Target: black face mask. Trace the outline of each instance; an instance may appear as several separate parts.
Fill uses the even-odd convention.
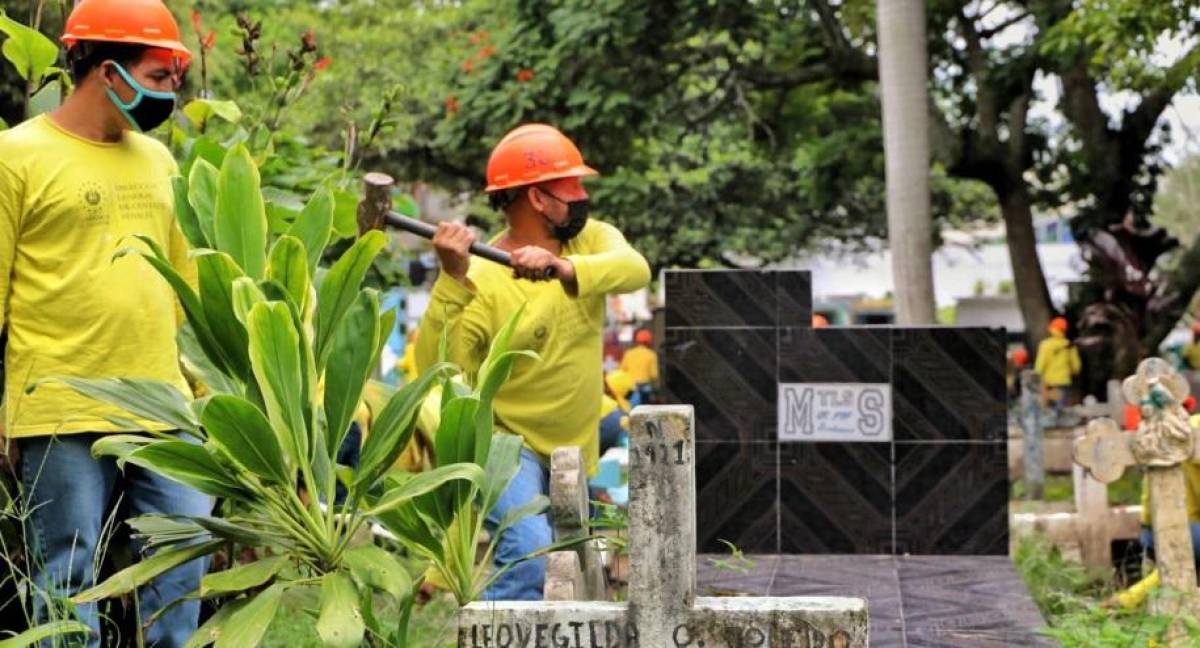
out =
[[[174,110],[176,99],[175,93],[154,91],[147,89],[137,82],[120,64],[113,62],[114,67],[126,82],[136,93],[134,98],[128,103],[122,101],[111,87],[106,89],[107,94],[132,126],[143,132],[152,130],[168,119]]]
[[[552,233],[554,237],[562,243],[567,243],[577,236],[585,227],[588,221],[589,199],[584,199],[573,201],[566,201],[551,193],[542,191],[568,206],[567,220],[561,225],[551,222]]]

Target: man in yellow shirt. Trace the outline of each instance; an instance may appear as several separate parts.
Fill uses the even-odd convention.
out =
[[[495,395],[494,409],[497,426],[524,438],[520,471],[488,516],[494,526],[507,512],[548,491],[547,457],[557,446],[580,445],[590,473],[596,469],[598,451],[597,434],[602,393],[602,336],[607,295],[631,292],[649,284],[649,265],[614,226],[587,218],[588,195],[579,179],[594,174],[572,142],[552,126],[528,123],[507,134],[492,152],[487,169],[491,204],[505,213],[507,227],[492,243],[511,254],[513,269],[467,255],[475,234],[461,223],[441,223],[433,240],[442,267],[421,325],[416,350],[418,367],[423,371],[436,361],[443,331],[449,328],[449,359],[461,367],[467,380],[473,380],[495,334],[523,304],[526,309],[513,335],[511,348],[537,351],[541,360],[517,359],[509,379]],[[508,564],[552,542],[551,528],[546,515],[528,516],[500,536],[496,557],[497,566]],[[544,558],[517,564],[484,593],[489,600],[540,600],[545,572]],[[543,280],[548,269],[554,273],[552,280]]]
[[[135,256],[112,259],[133,233],[148,236],[169,252],[174,264],[192,278],[186,244],[174,217],[171,176],[178,171],[164,145],[141,133],[167,120],[174,108],[174,94],[190,54],[179,40],[179,28],[161,0],[87,0],[73,9],[63,37],[76,89],[60,108],[0,133],[0,328],[7,326],[5,431],[18,458],[30,519],[28,539],[37,586],[61,601],[94,582],[93,561],[100,544],[106,509],[120,478],[113,458],[92,459],[89,448],[101,435],[150,425],[51,382],[26,390],[48,378],[65,375],[92,378],[130,377],[168,382],[188,394],[175,341],[178,323],[174,292],[150,265]],[[123,496],[132,513],[209,514],[212,503],[209,497],[130,464],[125,470]],[[170,571],[141,591],[139,608],[143,619],[196,589],[207,564],[199,559]],[[157,646],[182,646],[196,628],[200,602],[193,600],[169,609],[148,631],[147,643]],[[74,613],[94,631],[87,645],[100,646],[96,605],[78,605]],[[47,620],[46,597],[32,595],[37,617]]]
[[[657,354],[651,347],[654,338],[648,329],[639,329],[635,334],[635,346],[627,350],[622,357],[620,368],[632,378],[636,386],[635,391],[634,405],[643,404],[650,402],[658,381],[659,371]]]
[[[1035,370],[1041,378],[1043,391],[1043,403],[1051,406],[1056,420],[1060,418],[1066,402],[1067,392],[1075,376],[1081,372],[1081,359],[1078,348],[1067,338],[1068,322],[1064,317],[1055,317],[1048,326],[1049,336],[1039,344],[1035,361]]]

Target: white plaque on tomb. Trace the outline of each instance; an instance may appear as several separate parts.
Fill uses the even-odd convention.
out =
[[[778,388],[778,440],[793,442],[839,441],[844,442],[863,442],[890,441],[892,437],[892,408],[891,385],[886,383],[779,383]]]

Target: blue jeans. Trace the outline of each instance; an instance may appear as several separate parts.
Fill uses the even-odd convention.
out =
[[[1196,522],[1190,522],[1189,525],[1191,534],[1193,549],[1193,559],[1199,570],[1200,568],[1200,523]],[[1153,531],[1151,527],[1143,526],[1141,530],[1140,541],[1144,551],[1149,559],[1154,559]]]
[[[489,531],[494,532],[506,512],[524,505],[539,495],[549,495],[549,471],[538,455],[528,448],[521,448],[519,471],[502,494],[496,506],[488,515],[486,522]],[[553,543],[553,534],[548,515],[543,513],[535,516],[526,516],[501,534],[498,539],[494,562],[497,569]],[[484,599],[493,601],[510,600],[542,600],[546,568],[545,556],[518,564],[496,580],[484,594]]]
[[[606,451],[611,448],[617,446],[620,442],[624,429],[621,424],[622,419],[627,414],[618,408],[599,421],[599,453],[602,457]]]
[[[127,463],[123,481],[112,456],[94,459],[89,450],[100,434],[74,434],[19,439],[25,510],[30,512],[26,532],[36,584],[45,594],[62,600],[94,584],[93,562],[98,565],[107,506],[120,481],[131,515],[162,513],[196,516],[211,514],[213,498],[164,477]],[[165,605],[196,590],[208,566],[206,557],[178,566],[138,591],[142,622]],[[200,607],[198,599],[175,606],[147,630],[146,645],[167,648],[183,646],[197,628]],[[94,648],[100,647],[97,604],[75,605],[78,619],[92,628],[93,634],[87,645]],[[43,596],[35,596],[34,611],[38,620],[47,620],[47,602]],[[195,441],[191,436],[181,435],[181,439]]]

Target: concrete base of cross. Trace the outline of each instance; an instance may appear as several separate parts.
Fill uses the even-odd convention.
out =
[[[691,609],[678,617],[666,631],[651,631],[632,620],[628,606],[621,603],[595,602],[559,602],[550,607],[542,602],[483,602],[470,604],[460,610],[458,622],[458,648],[725,648],[854,648],[867,646],[869,621],[866,605],[862,599],[835,597],[807,597],[762,599],[697,597]]]

